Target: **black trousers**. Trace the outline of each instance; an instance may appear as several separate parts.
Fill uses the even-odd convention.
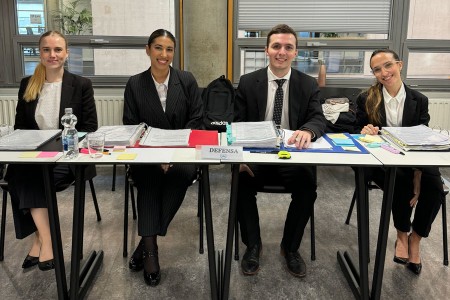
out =
[[[430,230],[442,203],[445,199],[440,173],[438,167],[429,167],[427,168],[421,168],[422,172],[421,181],[421,188],[418,202],[415,209],[413,221],[411,223],[411,217],[413,209],[409,203],[413,196],[414,187],[413,183],[414,171],[412,168],[398,168],[395,180],[394,195],[392,209],[394,227],[398,230],[404,232],[409,232],[412,228],[420,237],[428,237]],[[365,168],[366,179],[375,181],[378,186],[383,187],[385,174],[383,168]]]
[[[265,185],[281,185],[291,192],[291,201],[286,218],[282,241],[281,242],[285,250],[290,252],[294,252],[298,250],[302,239],[305,227],[311,215],[312,208],[317,197],[316,171],[315,167],[307,166],[287,166],[265,165],[249,165],[255,176],[251,177],[246,171],[239,174],[239,182],[237,208],[237,214],[240,225],[241,234],[243,243],[248,247],[253,246],[261,240],[259,218],[256,195],[258,191]]]
[[[141,236],[149,236],[156,235],[165,236],[169,225],[182,203],[184,199],[187,189],[192,183],[196,175],[196,167],[193,165],[173,165],[165,175],[160,165],[131,165],[132,178],[138,190],[137,199],[138,221],[138,234]]]
[[[8,182],[8,187],[11,198],[12,208],[16,234],[16,238],[22,239],[33,233],[37,230],[30,212],[30,208],[46,208],[47,204],[45,194],[42,165],[8,165],[7,174],[5,178]],[[54,181],[56,191],[61,191],[68,187],[75,179],[72,171],[68,165],[57,165],[54,169]]]

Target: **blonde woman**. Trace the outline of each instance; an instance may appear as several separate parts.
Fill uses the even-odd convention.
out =
[[[33,75],[22,79],[19,90],[14,129],[63,129],[60,120],[66,108],[71,108],[78,119],[76,126],[78,131],[90,132],[97,130],[97,118],[92,85],[90,80],[70,73],[63,68],[69,54],[67,40],[61,33],[54,31],[48,31],[41,36],[39,42],[40,62],[37,66]],[[6,177],[11,195],[16,235],[21,240],[34,232],[33,243],[21,267],[25,269],[38,265],[40,270],[49,270],[54,268],[53,254],[46,201],[44,191],[41,167],[37,165],[9,165]],[[74,179],[74,175],[67,165],[54,167],[54,179],[57,191],[66,188]]]

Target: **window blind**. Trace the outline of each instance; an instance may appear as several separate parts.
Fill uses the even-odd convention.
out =
[[[389,30],[389,19],[391,11],[391,0],[379,0],[375,1],[365,0],[317,0],[313,1],[293,0],[278,1],[274,0],[238,0],[238,29],[255,31],[264,30],[270,30],[273,26],[283,23],[288,25],[296,31],[303,32],[330,32],[353,33],[370,33],[387,34]]]

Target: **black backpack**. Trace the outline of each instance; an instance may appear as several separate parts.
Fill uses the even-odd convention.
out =
[[[203,122],[206,130],[217,130],[220,132],[226,132],[226,123],[230,124],[233,120],[233,111],[235,92],[234,88],[229,80],[223,75],[213,81],[202,91],[202,96],[204,107]]]

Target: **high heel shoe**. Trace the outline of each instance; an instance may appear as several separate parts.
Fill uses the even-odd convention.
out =
[[[143,257],[144,243],[142,238],[130,259],[129,264],[129,269],[131,269],[133,271],[137,272],[143,269],[144,268]]]
[[[157,286],[160,283],[161,275],[159,268],[158,271],[152,273],[148,272],[144,269],[143,274],[146,284],[153,287]],[[152,251],[143,250],[143,260],[148,259],[155,259],[157,264],[159,264],[158,259],[158,250]]]
[[[55,268],[54,261],[54,259],[51,259],[46,261],[40,262],[39,260],[38,265],[38,266],[41,271],[47,271]]]
[[[27,269],[32,267],[38,264],[39,260],[39,257],[36,257],[28,255],[27,256],[24,260],[22,266],[23,269]]]
[[[408,258],[397,257],[395,254],[396,252],[397,241],[396,239],[394,246],[394,256],[393,261],[396,263],[404,265],[408,263]]]
[[[407,267],[407,268],[415,274],[418,275],[421,273],[422,267],[422,263],[416,263],[408,262]],[[410,234],[408,237],[408,253],[410,250],[410,245],[409,247],[411,236]]]

